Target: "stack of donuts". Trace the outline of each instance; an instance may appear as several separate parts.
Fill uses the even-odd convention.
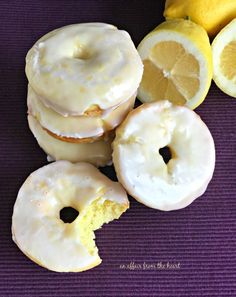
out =
[[[58,160],[63,159],[73,162],[86,161],[98,166],[106,166],[111,160],[111,143],[114,137],[114,130],[124,119],[129,111],[133,108],[137,90],[141,80],[143,71],[143,65],[136,49],[128,33],[122,30],[118,30],[115,26],[102,23],[86,23],[66,26],[48,33],[37,41],[29,51],[26,57],[26,74],[29,82],[27,99],[28,111],[28,122],[31,130],[41,147],[48,155],[51,160]]]

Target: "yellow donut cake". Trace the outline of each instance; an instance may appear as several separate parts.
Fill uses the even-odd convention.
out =
[[[155,103],[144,104],[131,112],[116,131],[116,137],[113,143],[113,161],[118,178],[129,194],[135,198],[140,202],[150,207],[166,211],[179,209],[187,206],[204,193],[213,175],[215,163],[215,151],[214,142],[210,132],[207,127],[197,114],[186,107],[173,105],[168,101],[162,101]],[[164,159],[162,153],[164,149],[169,149],[170,155],[168,159]]]
[[[26,180],[20,189],[14,207],[12,221],[12,233],[13,239],[22,252],[33,261],[47,269],[59,272],[77,272],[89,269],[100,264],[102,261],[98,254],[98,250],[95,244],[95,236],[94,231],[100,228],[103,224],[119,218],[121,214],[127,210],[129,206],[129,202],[126,193],[120,184],[110,180],[96,169],[93,165],[86,163],[81,163],[73,164],[67,161],[59,161],[50,164],[39,169],[32,173]],[[60,217],[61,210],[67,207],[73,207],[79,214],[73,222],[69,223],[65,223]]]

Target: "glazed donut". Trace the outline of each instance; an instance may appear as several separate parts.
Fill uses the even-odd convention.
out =
[[[110,180],[93,166],[87,163],[81,163],[73,164],[67,161],[60,161],[52,163],[37,170],[28,177],[20,189],[14,207],[12,221],[12,233],[14,241],[23,253],[36,263],[50,270],[61,272],[75,272],[87,270],[101,263],[101,259],[98,254],[98,250],[94,241],[95,236],[93,231],[99,229],[103,224],[119,218],[122,213],[128,209],[129,203],[126,193],[119,183]],[[64,223],[60,218],[60,212],[63,208],[71,206],[79,212],[78,217],[71,223]]]
[[[49,155],[49,159],[58,160],[67,160],[73,162],[88,162],[98,167],[103,166],[110,164],[111,160],[111,143],[114,137],[110,136],[110,138],[103,140],[99,140],[92,143],[75,143],[65,142],[60,140],[53,137],[43,129],[37,120],[33,117],[29,115],[28,120],[29,127],[31,131],[36,139],[40,147]]]
[[[204,193],[213,174],[215,163],[215,153],[214,142],[210,132],[207,127],[197,114],[186,107],[178,106],[173,106],[169,101],[162,101],[156,103],[144,104],[131,112],[116,131],[116,135],[113,145],[113,161],[118,178],[128,193],[142,203],[153,208],[166,211],[180,209],[186,207],[198,197]],[[165,147],[169,148],[172,156],[168,163],[166,164],[160,152]]]
[[[29,83],[37,94],[44,100],[44,104],[64,116],[74,116],[92,113],[100,115],[103,111],[127,101],[136,91],[142,78],[143,68],[142,62],[134,45],[128,33],[122,30],[118,30],[115,26],[102,23],[86,23],[66,26],[48,33],[37,41],[27,54],[26,59],[26,73]]]
[[[48,130],[52,133],[56,135],[61,137],[74,138],[80,139],[81,138],[94,138],[102,136],[104,133],[113,129],[120,124],[128,113],[133,107],[136,96],[136,93],[130,98],[127,101],[99,117],[79,116],[72,116],[64,117],[56,112],[50,108],[48,108],[41,102],[40,98],[34,91],[30,85],[28,85],[28,94],[27,98],[28,112],[38,120],[41,126]]]

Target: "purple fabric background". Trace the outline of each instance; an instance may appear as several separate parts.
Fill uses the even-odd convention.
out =
[[[25,257],[11,240],[11,222],[12,208],[19,188],[27,176],[34,170],[47,163],[45,155],[38,146],[27,126],[26,115],[26,78],[24,74],[24,59],[27,51],[40,36],[55,28],[71,23],[97,21],[112,23],[129,32],[137,45],[144,35],[161,22],[164,1],[139,0],[119,1],[85,1],[1,1],[0,3],[0,102],[1,148],[0,197],[1,201],[0,212],[0,296],[115,296],[175,296],[179,297],[216,296],[236,296],[236,256],[235,252],[236,234],[235,222],[236,206],[236,139],[235,128],[236,100],[225,95],[213,84],[205,102],[196,110],[207,124],[215,140],[217,156],[216,168],[213,179],[208,188],[207,192],[190,206],[183,210],[166,213],[147,208],[131,198],[131,208],[117,221],[112,222],[96,232],[98,246],[104,263],[88,272],[63,274],[50,272],[38,266]],[[168,265],[167,262],[180,264],[180,269],[145,269],[138,267],[144,263]],[[109,167],[103,170],[114,179],[114,171]],[[128,266],[133,261],[136,269]],[[126,269],[120,269],[121,265],[126,265]]]

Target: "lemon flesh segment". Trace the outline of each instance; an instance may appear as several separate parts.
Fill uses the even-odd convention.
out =
[[[221,60],[220,66],[224,75],[230,80],[234,79],[236,76],[236,66],[235,68],[236,62],[236,40],[231,42],[227,45],[226,45],[221,54],[220,60]]]
[[[235,19],[223,29],[220,32],[213,41],[212,44],[213,63],[214,69],[213,78],[217,86],[225,93],[231,96],[236,98],[236,67],[235,69],[236,61],[236,19]]]
[[[149,102],[154,101],[160,101],[164,99],[169,99],[174,103],[180,105],[184,105],[188,99],[195,95],[199,88],[199,66],[198,62],[194,57],[194,56],[186,52],[183,46],[179,43],[171,41],[166,42],[161,42],[154,46],[150,53],[149,59],[144,60],[144,73],[141,85],[143,89],[147,92],[150,99]],[[175,55],[171,55],[174,51]]]
[[[154,102],[164,100],[168,100],[177,105],[185,105],[192,109],[196,108],[205,98],[209,89],[212,77],[212,59],[210,43],[205,30],[199,26],[187,20],[175,20],[164,22],[155,29],[144,38],[138,47],[139,53],[143,61],[144,67],[144,71],[141,83],[138,92],[138,97],[143,103],[148,102]]]

